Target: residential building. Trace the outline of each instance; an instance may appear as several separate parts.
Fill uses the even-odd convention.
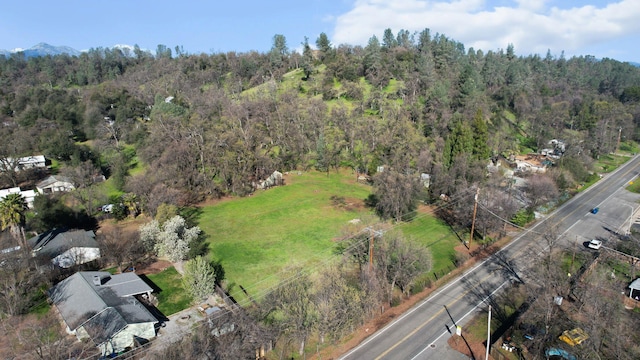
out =
[[[156,336],[155,325],[158,321],[144,305],[140,300],[149,299],[153,289],[136,274],[131,272],[112,275],[107,272],[78,272],[54,286],[49,292],[49,296],[63,320],[68,333],[73,334],[80,340],[90,339],[100,350],[103,356],[121,352],[133,347],[137,344],[144,343]]]
[[[42,194],[49,194],[57,192],[66,192],[75,189],[74,185],[69,178],[57,175],[51,175],[46,178],[37,184],[36,185],[36,190]]]
[[[43,256],[50,259],[53,264],[62,268],[68,268],[77,265],[83,264],[94,260],[100,258],[100,249],[95,237],[95,233],[90,230],[68,230],[54,229],[34,237],[28,240],[28,244],[32,250],[33,256]]]
[[[11,188],[5,189],[0,189],[0,200],[4,199],[7,195],[15,193],[18,193],[22,195],[26,202],[29,208],[33,208],[33,203],[36,195],[36,191],[32,190],[21,190],[20,187],[15,187]]]
[[[37,155],[33,156],[24,157],[17,159],[17,161],[11,158],[4,158],[0,163],[0,171],[6,171],[10,170],[17,171],[34,168],[46,168],[46,160],[44,155]],[[14,167],[13,170],[9,168]]]

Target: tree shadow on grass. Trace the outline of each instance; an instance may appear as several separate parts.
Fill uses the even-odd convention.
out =
[[[178,211],[179,215],[183,217],[185,219],[187,227],[192,227],[197,225],[200,218],[203,212],[203,209],[199,207],[185,207],[183,208],[182,208]]]

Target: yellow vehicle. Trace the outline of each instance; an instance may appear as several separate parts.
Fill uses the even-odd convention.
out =
[[[571,330],[565,330],[559,338],[562,341],[572,346],[578,345],[589,338],[589,335],[585,331],[580,328],[576,328]]]

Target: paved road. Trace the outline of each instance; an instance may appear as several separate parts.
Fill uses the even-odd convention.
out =
[[[345,360],[358,359],[376,360],[381,359],[437,359],[442,360],[465,359],[458,353],[452,352],[446,343],[456,325],[463,325],[478,311],[486,311],[486,299],[509,285],[512,279],[522,276],[522,270],[548,245],[541,234],[551,233],[565,246],[576,246],[594,236],[608,237],[611,230],[617,231],[628,226],[631,214],[638,208],[637,199],[623,188],[640,173],[640,157],[636,156],[616,171],[607,175],[595,185],[575,197],[519,236],[499,252],[452,281],[437,292],[370,337],[340,358]],[[590,209],[597,206],[601,211],[595,215],[590,213]]]

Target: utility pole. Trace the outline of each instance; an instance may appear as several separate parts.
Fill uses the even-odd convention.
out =
[[[468,249],[470,249],[473,238],[475,227],[475,222],[476,218],[478,201],[479,192],[479,188],[478,186],[474,199],[474,207],[472,221],[471,231],[470,236],[469,245]]]
[[[373,229],[370,229],[370,233],[369,252],[369,271],[371,272],[373,268],[373,261],[374,241],[374,233]]]
[[[514,183],[514,180],[512,175],[509,179],[508,188],[508,201],[511,202],[512,194],[512,187]],[[503,232],[503,236],[506,236],[507,221],[504,221],[503,225],[503,229],[502,234]]]
[[[489,358],[489,354],[491,333],[491,327],[490,329],[491,323],[491,305],[489,305],[488,318],[487,337],[487,342],[486,349],[485,360],[488,360]]]

